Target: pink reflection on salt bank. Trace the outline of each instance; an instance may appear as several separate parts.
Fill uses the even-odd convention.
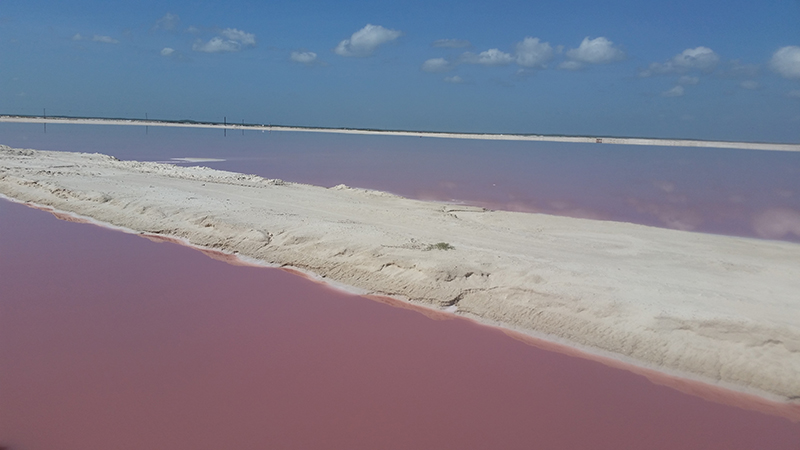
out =
[[[0,200],[0,445],[13,449],[196,449],[200,448],[393,449],[424,448],[451,449],[621,449],[796,449],[800,438],[800,424],[778,417],[715,403],[656,384],[630,372],[526,345],[498,331],[460,319],[434,320],[416,312],[332,290],[280,270],[231,266],[181,246],[155,242],[89,225],[59,221],[44,212]]]

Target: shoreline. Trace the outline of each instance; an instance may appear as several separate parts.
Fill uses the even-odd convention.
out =
[[[461,139],[519,141],[575,143],[584,143],[655,146],[713,148],[739,149],[765,151],[777,151],[800,152],[800,144],[722,141],[690,139],[642,138],[599,136],[577,136],[501,133],[466,133],[364,129],[348,128],[330,128],[255,124],[213,123],[127,119],[81,118],[0,115],[0,123],[61,124],[92,125],[120,125],[218,129],[227,130],[276,131],[371,135]]]
[[[521,213],[496,212],[477,208],[417,201],[375,191],[338,187],[328,189],[203,168],[186,168],[154,163],[123,162],[107,156],[1,148],[0,192],[13,199],[83,216],[142,234],[180,239],[192,245],[263,261],[281,268],[319,275],[319,279],[356,287],[369,296],[382,296],[437,311],[455,310],[455,315],[614,360],[658,373],[677,376],[783,403],[780,415],[800,420],[800,383],[791,378],[800,366],[800,358],[792,346],[800,344],[800,325],[791,321],[784,311],[791,311],[796,282],[788,273],[800,252],[799,245],[658,229],[637,225]],[[699,252],[704,262],[720,259],[699,278],[681,283],[696,267],[682,272],[680,252]],[[425,249],[448,236],[456,249],[451,251]],[[775,290],[776,301],[764,302],[758,294]],[[708,366],[709,351],[728,356]],[[757,283],[744,298],[737,292],[752,282]],[[750,304],[737,312],[726,310],[748,300]],[[682,295],[671,295],[664,290],[678,290]],[[411,227],[403,223],[411,215]]]
[[[141,237],[154,242],[178,245],[193,249],[212,259],[232,265],[285,271],[331,289],[351,295],[361,296],[393,307],[411,310],[434,320],[449,320],[460,319],[467,320],[478,326],[500,331],[511,338],[537,348],[600,363],[613,368],[628,371],[644,377],[654,384],[666,386],[683,393],[714,402],[785,418],[793,422],[800,422],[800,405],[763,392],[752,391],[740,386],[721,383],[714,383],[710,380],[684,373],[672,372],[628,358],[566,341],[553,335],[537,334],[529,330],[510,328],[501,323],[483,320],[479,317],[459,315],[452,311],[437,309],[427,305],[413,303],[389,296],[374,295],[361,289],[339,283],[295,267],[282,267],[239,255],[196,245],[182,238],[145,233],[99,221],[89,217],[29,202],[25,202],[0,194],[0,199],[33,208],[51,214],[60,220],[96,226]]]

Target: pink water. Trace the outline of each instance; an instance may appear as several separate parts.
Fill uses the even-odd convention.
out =
[[[655,384],[630,372],[526,345],[499,332],[461,319],[433,320],[420,313],[332,290],[281,270],[233,266],[207,257],[196,250],[87,225],[60,221],[47,213],[0,200],[0,445],[14,450],[197,449],[625,449],[798,449],[800,424],[786,419],[712,402]]]

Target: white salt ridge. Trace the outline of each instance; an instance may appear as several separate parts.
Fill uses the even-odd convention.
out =
[[[45,123],[91,125],[122,125],[243,130],[278,132],[282,131],[345,134],[420,137],[454,139],[554,142],[575,143],[588,143],[649,146],[667,146],[738,149],[769,151],[800,151],[800,143],[775,143],[720,141],[681,139],[641,138],[594,136],[570,136],[525,134],[467,133],[379,130],[344,128],[317,128],[248,124],[232,124],[158,121],[154,120],[54,117],[37,117],[0,115],[0,123]]]

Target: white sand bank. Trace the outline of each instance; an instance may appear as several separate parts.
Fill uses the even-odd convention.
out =
[[[57,117],[0,116],[0,123],[23,123],[97,125],[118,125],[221,129],[279,132],[283,131],[346,134],[418,137],[454,139],[520,141],[613,144],[623,145],[716,148],[800,152],[800,144],[792,143],[769,143],[655,138],[641,138],[594,136],[570,136],[523,134],[471,133],[383,130],[342,128],[321,128],[227,123],[229,124],[146,120],[89,118]]]
[[[324,188],[196,167],[124,161],[101,155],[11,149],[0,145],[0,193],[17,200],[33,202],[138,231],[182,238],[196,245],[231,251],[276,265],[297,267],[349,286],[419,304],[453,309],[459,314],[539,335],[543,334],[638,361],[645,366],[687,374],[783,400],[800,401],[800,245],[676,231],[622,223],[500,211],[411,200],[385,193],[344,187]],[[443,250],[428,247],[439,242],[448,242],[455,249]]]

